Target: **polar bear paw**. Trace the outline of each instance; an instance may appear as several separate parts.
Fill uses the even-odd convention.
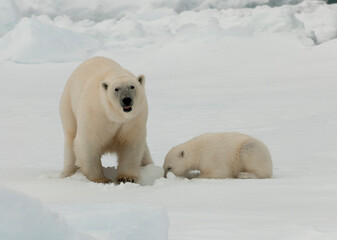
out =
[[[117,183],[124,183],[128,182],[132,183],[136,183],[136,178],[131,176],[122,175],[118,175],[116,179]]]
[[[108,178],[104,177],[96,180],[92,180],[94,181],[92,182],[99,183],[107,184],[112,182],[112,180]]]
[[[249,172],[241,172],[238,174],[238,178],[241,179],[255,179],[259,178],[253,173]]]

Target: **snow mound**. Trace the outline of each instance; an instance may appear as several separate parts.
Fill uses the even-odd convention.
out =
[[[16,23],[18,22],[21,17],[21,14],[14,1],[12,0],[0,0],[0,37],[1,37],[6,34],[9,30],[13,28]]]
[[[79,231],[84,231],[99,239],[138,240],[146,240],[150,239],[163,240],[168,239],[168,227],[169,223],[167,214],[165,209],[161,207],[151,206],[139,204],[119,203],[93,204],[57,206],[50,206],[53,210],[64,216],[71,227]]]
[[[41,239],[85,239],[93,239],[90,237],[72,230],[65,222],[65,221],[45,208],[38,200],[35,200],[23,194],[19,193],[0,187],[0,210],[1,214],[0,223],[0,239],[25,239],[30,240]]]
[[[171,172],[168,172],[166,177],[167,177],[168,180],[173,180],[182,179],[178,177],[173,173]]]
[[[86,57],[93,50],[98,47],[98,42],[83,34],[77,33],[67,29],[62,29],[42,21],[35,19],[23,18],[15,27],[15,28],[3,37],[0,41],[0,48],[2,51],[2,60],[9,60],[20,63],[30,63],[53,62],[71,61],[80,60]]]
[[[148,185],[153,185],[156,180],[163,177],[164,175],[164,170],[160,167],[150,164],[149,165],[142,167],[141,170],[140,175],[139,184],[143,186]]]

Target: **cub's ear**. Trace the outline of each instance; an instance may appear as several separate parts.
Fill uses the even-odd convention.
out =
[[[107,90],[108,86],[108,84],[104,82],[102,82],[101,85],[103,88],[103,89]]]
[[[145,84],[145,76],[141,74],[141,75],[138,76],[137,79],[140,84],[144,86]]]
[[[180,151],[179,155],[180,157],[184,157],[185,156],[185,152],[183,150],[181,151]]]

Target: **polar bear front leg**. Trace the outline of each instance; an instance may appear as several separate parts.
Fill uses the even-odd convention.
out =
[[[206,170],[200,169],[200,175],[198,175],[198,178],[209,178],[216,179],[231,178],[232,176],[231,171],[230,171],[226,169],[208,169]]]
[[[143,143],[135,142],[129,144],[121,150],[118,153],[118,163],[117,176],[116,181],[119,183],[124,182],[137,182],[139,177],[140,167],[141,163],[144,153],[145,147]]]
[[[79,167],[81,172],[90,180],[94,182],[101,183],[109,183],[112,181],[111,180],[105,177],[103,173],[103,168],[101,162],[101,157],[99,153],[98,152],[98,148],[97,144],[94,143],[89,141],[84,138],[76,137],[75,141],[75,145],[76,163]]]

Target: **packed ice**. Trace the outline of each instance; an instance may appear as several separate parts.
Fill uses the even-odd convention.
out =
[[[3,53],[0,58],[3,61],[12,61],[22,63],[31,63],[73,61],[79,60],[102,51],[112,52],[116,49],[127,49],[149,47],[159,47],[175,41],[203,41],[207,39],[221,39],[235,36],[250,37],[264,33],[290,33],[297,38],[306,46],[320,44],[335,38],[337,34],[337,9],[336,5],[328,5],[325,1],[311,0],[285,0],[281,1],[263,0],[222,1],[216,0],[192,0],[158,1],[150,0],[138,2],[130,1],[100,1],[96,2],[88,1],[43,1],[31,0],[27,1],[17,0],[1,0],[0,14],[0,49]]]

